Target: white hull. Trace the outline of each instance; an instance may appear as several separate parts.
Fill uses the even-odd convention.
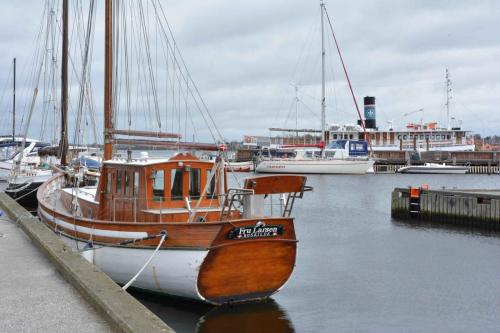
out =
[[[452,145],[444,146],[430,147],[428,151],[444,151],[448,152],[463,151],[475,151],[475,145],[471,145],[465,144],[467,145]],[[379,146],[373,145],[372,148],[374,152],[381,151],[400,151],[399,145],[383,146]],[[427,151],[426,147],[417,146],[418,151]],[[403,148],[403,151],[414,151],[413,146],[409,148]]]
[[[437,167],[415,166],[411,166],[407,167],[400,168],[397,172],[399,173],[418,174],[464,174],[468,171],[468,167],[457,167],[453,166]]]
[[[263,173],[284,173],[307,174],[366,174],[369,169],[373,166],[374,162],[373,160],[347,160],[334,159],[330,160],[265,160],[259,163],[256,168],[256,172]]]
[[[200,249],[201,250],[160,249],[146,268],[131,286],[159,293],[201,300],[205,300],[198,292],[197,284],[199,268],[209,251]],[[114,246],[106,246],[80,252],[84,258],[98,267],[120,285],[125,285],[142,267],[153,253],[154,249],[135,248]],[[87,244],[86,242],[78,241],[62,235],[62,239],[70,246],[81,251]],[[45,219],[53,222],[54,218],[41,209],[39,209]],[[56,218],[55,223],[64,227],[65,222]],[[127,234],[122,236],[129,238]],[[98,233],[99,229],[94,231]]]
[[[228,171],[243,172],[247,172],[254,171],[254,163],[251,161],[247,161],[249,162],[229,162],[227,163]]]

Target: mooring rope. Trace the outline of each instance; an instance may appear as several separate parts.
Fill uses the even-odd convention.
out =
[[[126,284],[121,288],[126,291],[128,287],[133,283],[149,264],[160,248],[164,242],[167,236],[167,231],[163,231],[159,234],[162,234],[161,240],[155,250],[150,257],[142,267],[132,279]]]

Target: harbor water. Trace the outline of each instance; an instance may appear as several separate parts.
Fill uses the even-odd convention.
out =
[[[451,229],[445,226],[427,225],[422,226],[391,220],[390,205],[391,192],[394,187],[427,184],[431,187],[492,188],[500,186],[500,175],[416,175],[388,174],[356,176],[308,175],[308,184],[314,186],[314,191],[306,193],[303,199],[297,201],[295,207],[298,254],[295,270],[289,282],[270,302],[215,308],[201,304],[160,297],[148,294],[134,293],[136,297],[178,332],[425,332],[496,332],[500,326],[500,235],[465,229]],[[259,265],[257,257],[253,264]]]
[[[307,192],[302,200],[297,200],[294,210],[296,218],[296,233],[299,240],[296,266],[292,277],[282,290],[267,302],[218,307],[145,293],[130,291],[134,296],[178,332],[430,332],[487,332],[498,331],[500,324],[500,235],[483,231],[426,224],[409,223],[390,219],[392,188],[427,184],[432,188],[499,188],[500,175],[423,175],[379,174],[359,176],[308,175],[308,184],[314,187],[314,192]],[[259,265],[258,257],[252,264]],[[236,174],[241,178],[249,174]]]

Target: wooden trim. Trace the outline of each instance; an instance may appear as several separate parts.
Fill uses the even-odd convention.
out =
[[[126,130],[115,129],[111,129],[107,131],[108,134],[113,135],[137,136],[143,137],[164,138],[173,138],[177,139],[182,138],[182,135],[174,133],[157,132],[149,131]]]
[[[305,176],[293,175],[271,175],[269,176],[262,176],[249,178],[245,179],[244,189],[253,189],[255,194],[295,193],[296,192],[300,193],[303,192],[304,186],[307,178]],[[282,181],[285,177],[286,181]]]

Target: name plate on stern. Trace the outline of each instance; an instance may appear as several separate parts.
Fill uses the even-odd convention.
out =
[[[283,234],[283,226],[277,225],[264,225],[260,226],[249,226],[234,228],[228,233],[228,239],[247,239],[256,238],[275,237]]]

